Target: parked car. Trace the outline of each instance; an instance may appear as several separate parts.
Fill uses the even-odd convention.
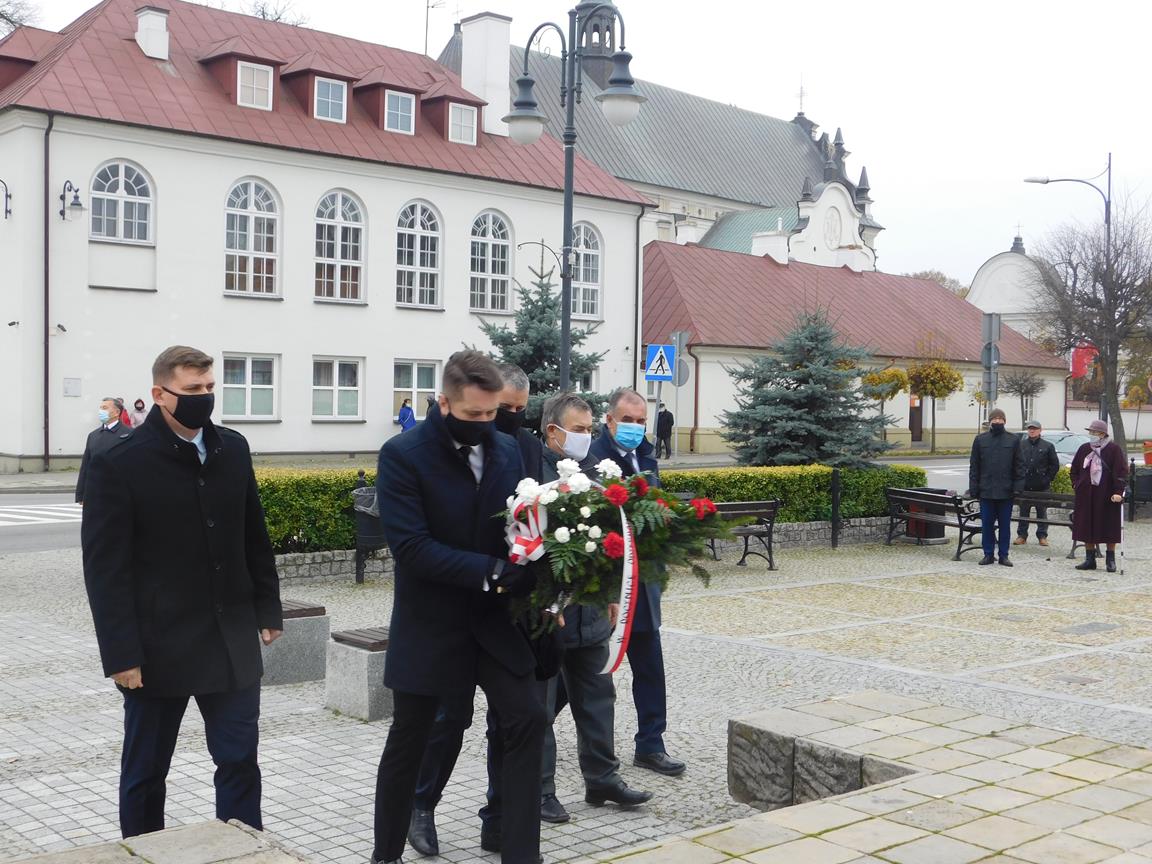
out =
[[[1086,434],[1064,430],[1042,431],[1042,438],[1052,442],[1062,465],[1068,468],[1074,455],[1082,445],[1090,441],[1090,437]],[[1026,437],[1026,430],[1015,433],[1021,440]]]

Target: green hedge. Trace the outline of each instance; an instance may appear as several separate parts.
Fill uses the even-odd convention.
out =
[[[688,491],[720,501],[761,500],[780,499],[784,504],[777,519],[783,522],[803,522],[831,519],[830,488],[832,469],[825,466],[735,468],[695,471],[662,471],[663,486],[673,491]],[[884,487],[916,487],[926,485],[926,475],[924,469],[903,465],[886,465],[871,468],[842,470],[841,514],[844,519],[887,514]]]
[[[256,474],[270,537],[276,553],[312,552],[355,547],[355,521],[352,514],[350,491],[356,486],[357,474],[354,470],[333,470],[259,469]],[[664,486],[672,491],[688,491],[721,501],[781,499],[784,503],[779,519],[790,522],[828,520],[831,513],[830,484],[832,469],[822,466],[738,468],[692,471],[666,471],[661,474]],[[917,467],[888,465],[874,468],[842,470],[842,517],[849,518],[886,514],[884,487],[925,486],[925,471]],[[366,476],[370,484],[374,479],[374,471]]]
[[[1062,466],[1059,471],[1051,486],[1051,491],[1057,493],[1072,494],[1073,490],[1070,475],[1070,469],[1066,466]]]

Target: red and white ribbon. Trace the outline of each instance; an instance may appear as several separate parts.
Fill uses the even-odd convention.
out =
[[[547,528],[547,510],[539,504],[537,500],[517,500],[511,511],[511,518],[506,529],[506,536],[509,547],[509,560],[516,565],[540,559],[545,553],[543,536]]]
[[[623,567],[618,615],[616,625],[609,637],[608,644],[609,654],[601,674],[612,674],[618,669],[625,655],[631,634],[636,591],[640,590],[638,558],[636,554],[632,530],[623,509],[620,508],[624,544]]]

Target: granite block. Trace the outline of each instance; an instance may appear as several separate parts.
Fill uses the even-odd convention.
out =
[[[793,791],[794,803],[799,804],[858,790],[862,787],[861,755],[805,739],[796,739],[794,752]]]
[[[754,723],[731,719],[729,723],[728,744],[728,788],[733,799],[762,810],[771,810],[790,806],[793,802],[795,739],[788,735],[782,735]]]
[[[330,634],[330,618],[326,615],[285,619],[283,635],[270,645],[262,645],[264,672],[261,684],[265,686],[291,684],[323,679],[326,673],[326,648]]]
[[[329,640],[327,644],[325,702],[327,707],[342,714],[371,722],[391,716],[393,709],[392,692],[384,686],[384,674],[387,651],[374,652]]]

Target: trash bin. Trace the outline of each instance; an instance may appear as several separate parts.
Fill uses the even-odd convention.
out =
[[[937,522],[909,519],[906,524],[905,536],[915,538],[919,544],[933,541],[945,542],[945,525]],[[935,515],[945,516],[945,512],[942,506],[928,504],[918,505],[909,505],[909,512],[923,512]],[[925,487],[912,487],[910,491],[941,494],[947,494],[948,489]]]
[[[1152,470],[1137,467],[1133,474],[1131,486],[1133,499],[1140,503],[1147,503],[1152,501]]]
[[[386,545],[379,517],[378,504],[375,487],[368,485],[364,471],[360,470],[358,474],[357,487],[350,493],[353,499],[353,511],[356,524],[356,553],[355,562],[357,583],[363,583],[366,561],[373,553]]]

